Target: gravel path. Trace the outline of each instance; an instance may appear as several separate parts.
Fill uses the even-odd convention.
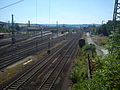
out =
[[[90,44],[90,43],[95,45],[96,47],[96,51],[98,56],[104,55],[108,54],[108,50],[107,50],[104,48],[100,46],[99,46],[94,42],[93,42],[92,38],[91,38],[89,33],[86,34],[86,39],[89,44]]]

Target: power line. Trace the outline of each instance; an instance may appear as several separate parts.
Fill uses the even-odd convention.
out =
[[[14,5],[19,3],[25,0],[21,0],[19,1],[18,1],[14,3],[8,5],[1,8],[0,9],[1,10]]]

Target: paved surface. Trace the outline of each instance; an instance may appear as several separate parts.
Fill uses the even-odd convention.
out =
[[[90,45],[90,43],[95,45],[96,47],[96,51],[98,56],[104,55],[108,54],[108,50],[106,50],[106,49],[102,47],[97,45],[97,44],[93,42],[92,38],[91,38],[89,33],[86,34],[87,38],[87,41]]]

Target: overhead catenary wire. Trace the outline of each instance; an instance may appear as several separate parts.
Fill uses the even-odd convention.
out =
[[[14,5],[24,1],[25,0],[22,0],[18,1],[14,3],[8,5],[0,8],[0,10],[1,10]]]

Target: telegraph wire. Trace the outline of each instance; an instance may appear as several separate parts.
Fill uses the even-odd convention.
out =
[[[14,3],[8,5],[1,8],[0,9],[1,10],[14,5],[24,1],[25,0],[22,0],[18,1]]]

